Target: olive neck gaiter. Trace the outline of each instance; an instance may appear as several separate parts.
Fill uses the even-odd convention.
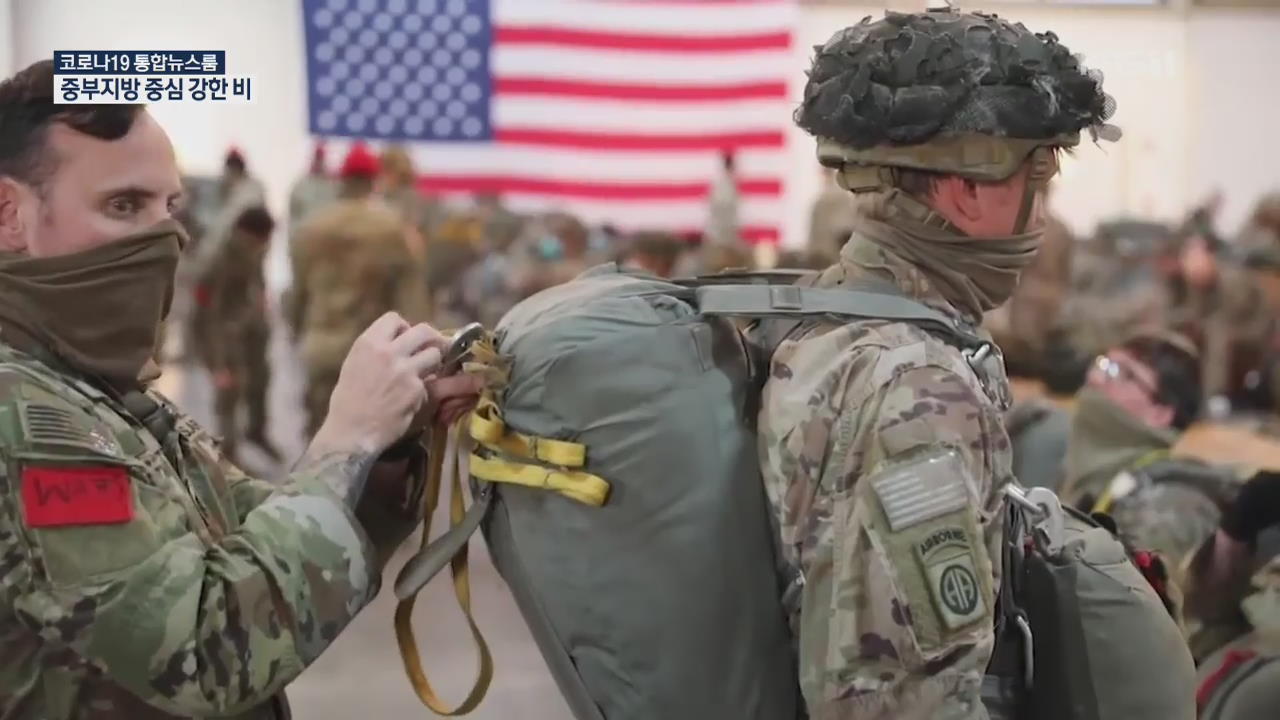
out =
[[[948,223],[922,220],[915,211],[925,207],[917,201],[896,197],[888,205],[885,214],[859,217],[855,233],[918,267],[941,295],[959,310],[973,318],[980,318],[982,314],[1001,305],[1011,297],[1016,288],[1021,272],[1035,260],[1044,229],[1003,236],[981,237],[964,235]]]
[[[1163,457],[1178,440],[1179,432],[1170,428],[1157,428],[1145,423],[1112,401],[1100,390],[1087,386],[1078,393],[1066,458],[1066,495],[1076,498],[1088,495],[1097,499],[1119,473],[1133,469],[1146,461]]]
[[[24,352],[46,351],[74,369],[124,392],[146,384],[160,375],[155,360],[161,324],[168,313],[173,295],[176,269],[186,236],[180,224],[170,219],[149,230],[84,251],[57,256],[35,258],[20,253],[0,252],[0,339]]]

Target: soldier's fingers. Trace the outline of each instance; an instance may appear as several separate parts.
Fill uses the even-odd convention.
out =
[[[471,410],[474,403],[473,400],[465,398],[455,398],[447,401],[438,408],[436,416],[438,422],[442,424],[452,424],[465,415]]]
[[[457,399],[467,402],[472,402],[479,393],[482,387],[482,382],[480,378],[464,374],[456,375],[435,378],[427,382],[427,388],[432,401],[443,404],[451,399]]]
[[[416,375],[420,378],[424,378],[439,367],[442,360],[442,351],[437,347],[429,347],[424,350],[417,352],[409,357],[408,361],[411,365]]]
[[[374,339],[391,340],[409,328],[409,324],[399,314],[393,311],[389,311],[378,318],[366,329],[365,333]]]
[[[427,323],[420,323],[409,328],[399,335],[392,343],[392,351],[399,356],[412,356],[430,348],[437,348],[442,354],[447,345],[447,339]]]

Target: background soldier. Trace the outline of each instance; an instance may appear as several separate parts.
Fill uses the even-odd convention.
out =
[[[242,405],[247,411],[247,428],[242,437],[255,444],[277,463],[283,458],[268,438],[267,406],[270,375],[267,353],[270,333],[263,262],[276,223],[267,210],[261,206],[248,209],[237,219],[229,239],[213,262],[205,281],[208,288],[211,337],[207,342],[216,395],[215,405],[226,454],[236,459],[240,433],[237,420]]]
[[[317,142],[313,149],[311,164],[307,172],[295,182],[290,191],[289,200],[289,225],[291,234],[295,232],[315,210],[326,206],[337,200],[337,183],[328,174],[326,168],[326,151],[323,142]]]
[[[1280,525],[1280,473],[1261,472],[1248,481],[1223,516],[1217,532],[1204,543],[1191,564],[1191,583],[1186,601],[1194,630],[1191,645],[1199,667],[1197,689],[1199,717],[1217,720],[1262,720],[1273,717],[1280,700],[1280,564],[1275,532]]]
[[[737,247],[741,245],[739,208],[740,204],[740,196],[735,173],[735,154],[730,148],[720,153],[719,165],[710,185],[708,198],[709,214],[705,235],[707,245],[726,247]]]
[[[363,328],[388,311],[398,311],[412,320],[425,319],[424,288],[409,251],[412,242],[405,224],[398,213],[374,195],[374,181],[378,172],[378,160],[361,144],[355,144],[345,159],[341,171],[342,187],[338,203],[316,212],[300,231],[293,261],[295,276],[291,325],[298,330],[307,377],[303,400],[308,415],[304,433],[312,438],[325,418],[330,397],[339,378],[343,360]]]
[[[1009,443],[1001,421],[1010,393],[1000,362],[970,364],[956,347],[915,325],[876,320],[803,329],[779,345],[764,392],[759,424],[762,472],[778,526],[784,565],[795,579],[786,595],[799,647],[799,679],[811,718],[984,718],[979,689],[994,645],[993,620],[1002,536],[1002,489],[1012,479]],[[926,303],[975,334],[983,314],[1006,301],[1039,245],[1044,190],[1056,170],[1058,148],[1075,145],[1082,129],[1113,139],[1119,133],[1104,124],[1115,105],[1053,34],[1037,35],[993,16],[942,11],[894,14],[838,31],[816,54],[796,117],[798,125],[817,138],[820,161],[838,170],[841,185],[858,193],[862,216],[839,261],[817,279],[819,288],[871,280]],[[917,551],[921,541],[941,533],[949,537],[946,550]],[[974,158],[1007,157],[1007,162],[974,162]]]

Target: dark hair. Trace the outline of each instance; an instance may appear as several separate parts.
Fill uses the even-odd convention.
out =
[[[224,160],[224,169],[237,171],[241,174],[245,173],[247,168],[246,163],[242,154],[235,150],[231,150],[226,156]]]
[[[144,107],[140,104],[68,105],[55,105],[53,89],[54,77],[52,60],[41,60],[0,83],[0,176],[8,176],[22,181],[39,189],[56,168],[56,160],[46,147],[47,130],[55,123],[62,123],[81,133],[106,141],[118,140],[127,134]]]
[[[257,237],[269,237],[275,228],[275,220],[264,206],[254,206],[247,209],[240,214],[235,223],[236,227]]]
[[[1169,340],[1158,336],[1140,335],[1124,342],[1119,347],[1132,355],[1155,372],[1157,380],[1156,401],[1173,409],[1174,413],[1172,424],[1178,430],[1185,430],[1199,416],[1202,393],[1200,359],[1193,353]]]

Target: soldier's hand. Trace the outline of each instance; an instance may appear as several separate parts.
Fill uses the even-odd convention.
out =
[[[357,338],[344,362],[330,402],[328,415],[317,437],[323,435],[328,443],[353,444],[352,451],[379,453],[404,435],[415,415],[428,399],[424,380],[440,363],[448,340],[428,324],[409,325],[398,313],[387,313],[376,321]]]
[[[483,386],[482,380],[474,376],[461,374],[430,379],[427,384],[428,394],[435,406],[435,422],[442,424],[451,424],[472,410],[475,406]]]

